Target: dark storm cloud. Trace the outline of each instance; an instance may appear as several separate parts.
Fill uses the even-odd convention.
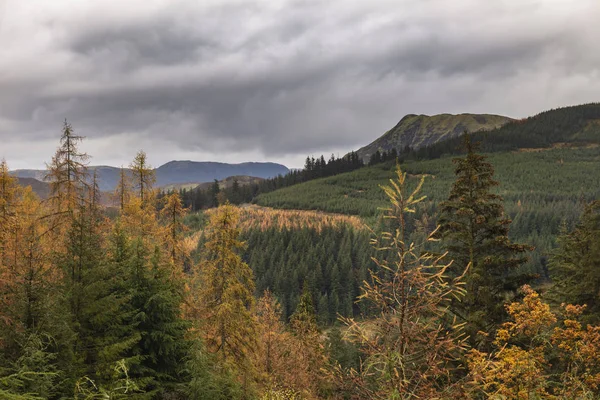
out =
[[[498,2],[464,1],[291,1],[125,1],[117,7],[106,2],[21,2],[6,0],[0,14],[0,137],[6,138],[4,156],[22,150],[24,142],[38,143],[30,147],[29,160],[47,159],[47,149],[65,117],[94,143],[93,155],[99,160],[113,163],[131,155],[120,147],[144,145],[149,154],[158,153],[158,163],[182,156],[231,160],[241,157],[287,161],[294,166],[307,152],[346,151],[363,145],[377,137],[407,113],[482,112],[524,116],[550,107],[597,100],[599,58],[593,47],[600,31],[593,20],[600,8],[593,0],[504,1]]]

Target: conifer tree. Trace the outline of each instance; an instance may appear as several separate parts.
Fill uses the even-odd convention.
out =
[[[463,293],[460,277],[451,280],[446,274],[450,263],[445,261],[443,256],[435,256],[425,248],[426,243],[408,243],[406,229],[409,216],[415,213],[417,205],[426,198],[419,193],[425,179],[423,177],[412,193],[406,191],[406,174],[397,167],[396,178],[383,188],[390,202],[390,207],[385,209],[385,216],[394,222],[394,230],[382,232],[373,242],[374,247],[382,252],[374,260],[382,274],[371,272],[371,279],[364,283],[363,292],[359,298],[361,302],[368,301],[377,314],[368,321],[356,321],[350,318],[341,318],[348,326],[346,337],[358,346],[364,354],[362,368],[357,371],[350,370],[350,377],[341,370],[341,379],[355,381],[352,393],[359,398],[382,399],[452,398],[457,388],[453,376],[464,345],[459,324],[454,321],[448,328],[442,324],[453,296],[460,298]],[[426,241],[432,241],[431,235]]]
[[[179,193],[172,193],[165,198],[165,204],[160,213],[165,225],[165,242],[168,253],[174,266],[177,266],[181,271],[183,268],[185,253],[183,243],[183,235],[186,229],[183,219],[187,211],[183,206]]]
[[[189,347],[189,343],[185,337],[189,325],[183,318],[181,314],[182,299],[182,289],[179,282],[172,279],[169,269],[161,260],[160,249],[156,246],[152,255],[149,259],[144,243],[139,237],[133,244],[133,256],[129,281],[131,293],[131,304],[137,312],[134,319],[140,339],[132,348],[129,355],[140,360],[139,364],[131,368],[130,373],[133,378],[137,380],[139,387],[146,391],[147,395],[163,395],[167,392],[174,390],[177,384],[187,381],[184,369],[184,363]]]
[[[451,271],[456,277],[468,268],[465,278],[466,288],[466,296],[462,301],[454,303],[453,312],[467,324],[465,328],[473,343],[478,343],[477,331],[492,332],[507,316],[503,304],[516,296],[517,288],[533,279],[532,275],[518,270],[527,261],[526,251],[532,249],[528,246],[512,243],[508,237],[508,233],[511,220],[505,216],[502,197],[492,191],[499,183],[493,179],[494,169],[484,156],[476,153],[476,147],[471,141],[469,135],[464,134],[464,143],[467,153],[465,158],[454,158],[456,180],[451,189],[449,199],[440,204],[439,230],[436,236],[442,239],[442,244],[452,262]]]
[[[550,264],[552,274],[555,284],[553,290],[559,297],[559,301],[582,305],[586,304],[590,322],[598,323],[600,319],[600,201],[594,201],[588,205],[581,217],[580,221],[572,232],[563,234],[559,239],[559,246],[552,256]]]
[[[50,186],[50,193],[49,200],[52,210],[52,216],[59,217],[64,214],[72,215],[85,200],[88,186],[88,177],[87,164],[89,157],[86,153],[80,152],[79,145],[84,137],[75,134],[71,125],[65,120],[60,141],[60,145],[50,163],[47,167],[48,170],[46,178]],[[58,218],[60,223],[61,218]]]
[[[305,282],[302,294],[299,299],[296,309],[290,318],[290,326],[297,343],[294,356],[298,360],[295,367],[297,376],[297,386],[301,387],[308,397],[317,397],[322,388],[324,378],[321,369],[325,364],[326,360],[317,325],[316,315],[311,294],[307,285]]]
[[[234,368],[244,382],[254,373],[251,354],[255,346],[256,336],[256,324],[253,316],[254,302],[254,283],[252,270],[240,257],[239,252],[245,244],[239,240],[240,232],[238,225],[239,214],[235,207],[228,204],[219,207],[211,217],[206,233],[205,256],[201,263],[202,285],[199,296],[204,311],[203,319],[206,345],[210,351],[216,354],[219,361]]]
[[[6,161],[2,160],[0,163],[0,271],[7,266],[8,260],[8,244],[11,234],[14,230],[19,211],[21,199],[20,200],[21,189],[17,182],[17,179],[11,176]]]
[[[154,196],[153,193],[153,186],[156,180],[154,169],[148,164],[146,152],[139,150],[130,166],[133,177],[133,185],[141,202],[142,208],[149,206]]]
[[[124,213],[125,207],[129,204],[131,196],[131,181],[125,169],[121,167],[119,175],[119,181],[117,184],[114,195],[118,206],[121,213]]]

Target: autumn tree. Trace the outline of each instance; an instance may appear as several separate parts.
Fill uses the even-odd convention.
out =
[[[282,318],[281,306],[277,300],[270,291],[266,290],[263,295],[258,301],[256,309],[257,321],[257,349],[255,353],[256,359],[255,364],[261,376],[260,378],[265,392],[274,395],[282,392],[299,393],[306,392],[310,382],[306,377],[301,375],[299,366],[302,365],[302,360],[298,357],[300,344],[292,334],[287,330]]]
[[[58,217],[65,214],[72,215],[85,200],[89,183],[88,169],[87,168],[89,156],[79,150],[79,145],[84,137],[75,134],[71,125],[65,120],[59,146],[50,164],[47,165],[47,171],[46,179],[49,183],[50,187],[50,192],[49,201],[51,205],[53,216]]]
[[[506,305],[509,320],[501,325],[494,337],[493,349],[488,353],[474,349],[469,352],[467,359],[469,374],[464,387],[472,398],[492,398],[529,399],[535,398],[562,399],[588,399],[597,398],[600,393],[600,326],[584,326],[579,319],[586,306],[567,305],[563,304],[561,313],[555,313],[530,286],[525,285],[522,289],[524,295],[523,300]]]
[[[123,213],[126,206],[130,203],[131,197],[131,180],[126,169],[121,166],[119,174],[119,180],[116,188],[114,193],[114,197],[121,213]]]
[[[124,208],[121,212],[121,219],[123,226],[132,237],[141,237],[145,242],[144,246],[148,249],[152,248],[154,236],[159,234],[159,229],[155,206],[156,194],[153,186],[155,182],[155,172],[149,164],[145,152],[139,151],[130,165],[132,178],[130,184],[125,173],[122,174],[119,189],[118,196],[123,199]],[[132,192],[128,191],[131,187]]]
[[[456,321],[448,326],[442,323],[447,316],[451,298],[461,298],[464,292],[459,278],[450,278],[447,274],[450,263],[445,261],[443,256],[435,256],[428,252],[423,243],[410,243],[406,241],[406,228],[408,216],[416,211],[416,207],[425,197],[419,195],[424,177],[411,194],[406,189],[406,175],[397,167],[395,179],[383,188],[390,202],[390,207],[385,210],[386,218],[393,221],[394,230],[382,233],[372,243],[385,257],[374,257],[380,273],[372,272],[370,282],[365,282],[360,301],[369,303],[377,313],[372,320],[358,321],[351,318],[342,318],[347,326],[346,337],[358,346],[365,355],[361,369],[343,378],[354,381],[353,392],[361,398],[381,399],[394,398],[451,398],[461,392],[454,379],[459,360],[464,349],[464,343],[460,326]]]
[[[461,275],[463,270],[468,269],[465,279],[466,296],[460,301],[454,301],[452,308],[453,313],[466,323],[466,332],[470,335],[472,344],[479,344],[485,337],[478,336],[478,331],[491,332],[507,317],[503,306],[506,300],[514,297],[518,288],[532,279],[532,275],[521,271],[520,267],[527,261],[526,251],[532,249],[528,246],[512,243],[508,237],[508,233],[511,220],[505,216],[502,197],[492,191],[499,183],[493,179],[494,169],[484,156],[476,153],[476,145],[471,142],[469,135],[465,134],[464,143],[467,153],[465,157],[454,159],[456,179],[451,189],[448,199],[440,204],[439,229],[435,237],[442,239],[442,247],[447,251],[449,259],[454,260],[449,271],[455,276]]]
[[[172,193],[165,198],[163,207],[160,213],[165,229],[165,242],[172,264],[183,271],[186,254],[183,235],[186,230],[183,219],[187,211],[183,206],[181,199],[178,193]]]
[[[323,389],[325,378],[321,369],[325,366],[326,358],[317,323],[316,312],[313,303],[312,296],[305,281],[304,287],[296,308],[290,319],[290,329],[297,343],[294,350],[292,350],[297,361],[294,366],[296,387],[302,391],[303,395],[309,398],[317,398]]]
[[[219,207],[211,217],[206,232],[206,240],[204,255],[200,267],[202,283],[199,295],[200,304],[203,309],[203,328],[206,344],[209,350],[217,355],[217,359],[225,365],[234,368],[244,382],[244,386],[249,383],[254,370],[251,354],[255,346],[256,324],[253,314],[254,304],[254,283],[252,270],[240,257],[239,252],[244,245],[240,240],[240,229],[238,225],[239,213],[235,207],[227,204]]]
[[[0,276],[5,273],[10,263],[9,258],[12,258],[12,264],[15,264],[14,255],[10,257],[11,252],[9,243],[14,235],[21,207],[22,199],[22,189],[18,184],[17,179],[11,176],[6,161],[2,160],[0,163]]]
[[[133,178],[133,186],[141,202],[143,208],[149,206],[154,196],[153,191],[153,187],[156,181],[155,172],[153,168],[149,164],[147,160],[147,154],[143,151],[139,151],[132,162],[129,167],[131,169]]]

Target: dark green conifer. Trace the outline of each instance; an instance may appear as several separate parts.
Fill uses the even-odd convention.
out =
[[[455,302],[453,309],[457,316],[467,323],[466,330],[475,345],[482,340],[476,336],[478,331],[491,332],[506,319],[504,304],[513,299],[518,288],[534,278],[529,274],[521,272],[520,268],[527,260],[525,252],[532,249],[528,246],[512,243],[508,237],[508,233],[511,220],[504,215],[503,198],[494,192],[499,183],[493,179],[494,169],[484,156],[476,153],[476,147],[471,141],[469,136],[465,134],[464,143],[467,153],[465,157],[454,159],[456,180],[451,189],[448,200],[441,203],[438,235],[442,240],[442,245],[448,253],[448,258],[454,260],[451,271],[456,277],[467,270],[465,277],[467,294],[461,302]]]

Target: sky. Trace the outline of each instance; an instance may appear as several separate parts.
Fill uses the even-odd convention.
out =
[[[53,157],[66,118],[78,134],[87,137],[80,147],[92,156],[92,165],[127,165],[141,148],[155,167],[171,160],[219,161],[225,162],[270,161],[301,168],[307,154],[342,155],[369,143],[392,127],[406,114],[489,113],[521,118],[561,106],[600,101],[600,1],[594,0],[97,0],[0,0],[0,158],[4,157],[11,168],[40,168]]]

